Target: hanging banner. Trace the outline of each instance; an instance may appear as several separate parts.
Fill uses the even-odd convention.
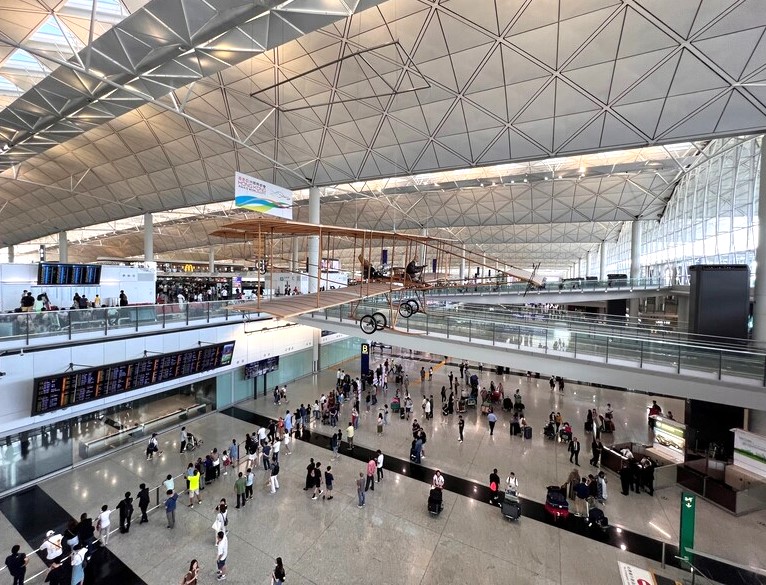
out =
[[[288,219],[292,219],[292,211],[293,195],[292,191],[283,188],[260,180],[241,173],[235,172],[235,206],[245,209]]]
[[[682,492],[681,497],[680,525],[679,544],[679,557],[692,563],[692,554],[686,549],[694,549],[694,544],[695,522],[696,495],[689,492]]]

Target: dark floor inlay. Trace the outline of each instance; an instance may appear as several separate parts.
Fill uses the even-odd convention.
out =
[[[522,518],[530,518],[556,527],[563,530],[625,550],[657,562],[662,562],[662,541],[622,528],[610,527],[605,531],[587,526],[583,518],[576,517],[572,514],[567,520],[554,522],[546,512],[543,503],[521,498]],[[728,585],[766,585],[766,578],[743,570],[733,571],[731,566],[699,557],[695,561],[695,566],[710,579]],[[384,469],[430,484],[436,469],[420,465],[385,453]],[[445,488],[449,491],[489,504],[490,494],[489,487],[449,474],[443,474],[445,478]],[[229,407],[220,412],[235,418],[259,426],[266,426],[273,418],[237,407]],[[352,452],[348,452],[348,445],[344,442],[340,450],[342,454],[366,463],[374,453],[371,449],[357,445]],[[308,430],[300,439],[326,449],[330,450],[329,435]],[[680,568],[680,562],[675,558],[679,549],[673,545],[665,545],[665,562],[671,566]],[[424,498],[423,506],[425,511],[426,503]]]
[[[46,532],[51,529],[62,535],[72,517],[52,498],[37,485],[1,499],[0,502],[0,511],[9,521],[27,543],[36,547],[44,541]],[[86,569],[85,585],[100,583],[113,583],[123,585],[146,585],[146,583],[128,567],[110,549],[98,548],[94,553]]]

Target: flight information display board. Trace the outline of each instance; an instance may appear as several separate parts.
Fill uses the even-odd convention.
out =
[[[41,262],[38,268],[38,285],[49,286],[60,286],[75,285],[92,286],[100,284],[101,271],[102,265],[49,263]]]
[[[244,366],[246,379],[250,379],[278,370],[279,366],[279,356],[273,356],[275,357],[266,358],[255,362],[249,363]]]
[[[186,376],[211,370],[231,364],[235,341],[210,345],[184,351],[147,357],[135,360],[35,379],[33,396],[32,415],[37,415],[157,384]]]

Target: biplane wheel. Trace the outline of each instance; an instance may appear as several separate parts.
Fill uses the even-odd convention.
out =
[[[405,302],[410,305],[412,308],[412,312],[416,314],[419,310],[419,304],[416,299],[411,299]]]
[[[381,330],[385,328],[387,324],[387,320],[384,314],[380,312],[372,313],[372,317],[376,323],[377,330]]]
[[[413,308],[408,302],[404,302],[399,305],[398,313],[404,318],[408,318],[414,313]]]
[[[360,319],[359,323],[360,327],[364,333],[369,335],[373,333],[378,329],[378,325],[374,317],[370,315],[365,315]]]

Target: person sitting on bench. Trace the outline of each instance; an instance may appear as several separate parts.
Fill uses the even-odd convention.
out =
[[[376,278],[384,278],[384,275],[378,270],[360,253],[358,258],[362,265],[362,270],[363,278],[371,279]]]

